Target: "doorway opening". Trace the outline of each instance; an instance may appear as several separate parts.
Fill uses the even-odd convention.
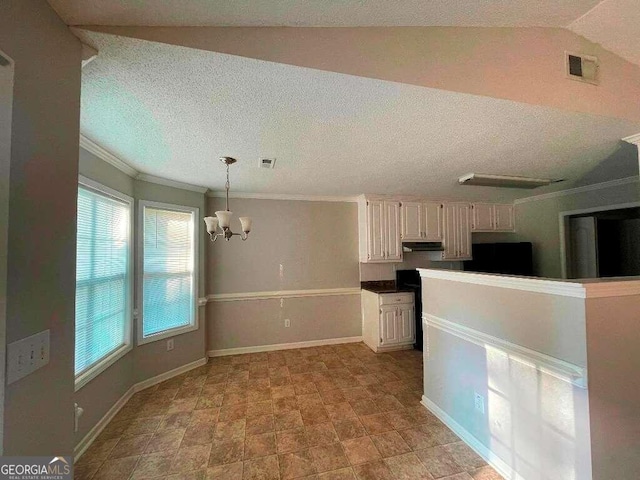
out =
[[[563,261],[564,278],[591,278],[640,276],[640,204],[627,204],[603,209],[575,212],[562,212],[561,217],[561,232],[565,249]]]

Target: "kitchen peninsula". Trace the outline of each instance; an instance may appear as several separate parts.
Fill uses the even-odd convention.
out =
[[[425,269],[419,269],[422,280],[424,343],[424,404],[507,478],[543,478],[589,480],[608,480],[614,478],[633,478],[640,469],[640,417],[637,412],[640,398],[640,281],[637,277],[621,279],[562,280]]]

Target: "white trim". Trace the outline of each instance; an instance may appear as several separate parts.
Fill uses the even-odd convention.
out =
[[[540,293],[556,295],[579,298],[586,298],[586,293],[583,284],[558,280],[531,278],[467,272],[448,270],[418,269],[422,277],[488,286]]]
[[[106,413],[83,438],[74,448],[74,462],[75,464],[86,451],[109,423],[129,400],[133,394],[198,367],[205,365],[208,361],[207,356],[198,360],[174,369],[133,385],[125,393]]]
[[[209,188],[181,182],[143,173],[138,173],[135,177],[136,180],[162,185],[184,190],[191,191],[202,194],[206,193]]]
[[[140,382],[134,385],[135,392],[137,392],[148,388],[184,373],[204,365],[208,362],[208,357],[204,357],[197,360],[173,369]]]
[[[80,135],[79,144],[82,148],[91,153],[97,157],[110,164],[127,175],[135,178],[139,172],[128,164],[122,160],[81,133]]]
[[[633,135],[622,138],[622,140],[628,143],[636,145],[640,145],[640,133],[638,133]]]
[[[427,313],[423,313],[423,322],[425,326],[434,328],[484,348],[492,347],[504,352],[510,356],[528,364],[533,364],[537,370],[550,375],[584,389],[587,388],[587,369],[574,364],[516,344],[459,324]]]
[[[198,298],[198,305],[199,307],[206,306],[208,299],[207,301],[207,297],[202,297]]]
[[[126,321],[128,322],[125,337],[125,344],[121,346],[80,374],[75,376],[74,389],[75,393],[128,353],[133,349],[133,331],[134,275],[134,265],[135,261],[134,250],[134,232],[135,228],[134,217],[134,199],[127,195],[81,175],[79,175],[78,182],[79,186],[107,197],[110,197],[120,202],[127,204],[129,208],[129,223],[128,240],[129,244],[128,255],[128,270],[127,309],[128,313]]]
[[[280,200],[303,201],[336,202],[342,202],[357,203],[359,196],[319,196],[299,194],[279,194],[259,193],[229,192],[229,198],[248,199]],[[208,190],[207,196],[217,198],[225,198],[226,194],[225,192]]]
[[[199,321],[198,308],[200,305],[200,300],[197,293],[199,282],[199,272],[200,268],[199,257],[200,240],[199,236],[200,216],[200,211],[198,207],[186,206],[172,204],[145,200],[139,200],[138,211],[138,228],[137,232],[138,242],[138,290],[139,294],[137,312],[138,310],[137,333],[137,345],[141,345],[183,334],[197,330],[199,327]],[[178,212],[191,213],[194,221],[193,230],[194,266],[193,267],[193,284],[194,308],[193,321],[189,325],[175,328],[161,332],[145,338],[143,334],[144,313],[143,284],[144,273],[143,269],[144,255],[144,211],[146,207],[169,210]]]
[[[460,438],[504,478],[508,480],[526,480],[495,453],[488,448],[444,411],[424,395],[422,397],[421,404],[434,415]]]
[[[329,296],[353,295],[361,293],[361,287],[355,287],[351,288],[343,288],[323,289],[301,290],[267,291],[239,293],[211,294],[207,295],[207,302],[223,302],[253,300],[262,300],[286,298],[316,297]]]
[[[210,350],[206,353],[210,357],[214,357],[252,353],[256,353],[273,351],[294,349],[321,346],[342,344],[349,343],[357,343],[362,342],[362,336],[357,336],[355,337],[346,337],[316,340],[282,344],[276,344],[244,347],[215,350]]]
[[[76,463],[105,428],[113,419],[129,400],[135,392],[135,386],[131,386],[125,393],[106,413],[82,439],[74,448],[74,463]]]
[[[543,200],[592,191],[615,187],[640,182],[640,176],[632,176],[619,179],[572,188],[544,194],[521,198],[514,200],[515,205],[521,204],[533,201]]]
[[[628,203],[580,209],[576,210],[559,212],[559,224],[560,246],[561,275],[563,279],[566,279],[568,275],[567,256],[567,240],[566,235],[568,224],[568,218],[569,216],[600,212],[630,208],[635,208],[640,207],[640,202],[628,202]]]

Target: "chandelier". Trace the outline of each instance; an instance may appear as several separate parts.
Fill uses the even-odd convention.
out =
[[[229,191],[230,187],[229,176],[229,166],[237,162],[237,160],[231,157],[221,157],[220,161],[226,165],[226,209],[223,211],[215,211],[215,217],[204,217],[206,228],[211,240],[215,242],[218,237],[224,237],[228,242],[231,237],[236,235],[240,236],[243,241],[247,239],[251,228],[252,221],[250,217],[239,217],[243,233],[233,233],[230,228],[230,222],[232,213],[229,209]],[[218,233],[218,225],[222,231]]]

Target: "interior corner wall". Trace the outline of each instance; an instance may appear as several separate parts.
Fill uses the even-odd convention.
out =
[[[534,272],[536,276],[555,278],[562,278],[561,268],[560,229],[559,216],[562,212],[636,202],[640,201],[640,183],[635,182],[623,185],[567,195],[548,199],[530,201],[516,204],[516,233],[513,241],[528,241],[533,243],[533,254]]]
[[[73,434],[75,271],[75,254],[81,64],[81,45],[45,0],[3,0],[0,4],[0,48],[15,61],[9,194],[7,313],[6,330],[8,343],[48,329],[50,333],[50,362],[44,367],[5,388],[4,455],[70,455],[73,451]]]
[[[254,219],[253,229],[247,242],[235,237],[228,241],[207,242],[207,294],[249,294],[259,292],[266,293],[269,298],[259,299],[240,299],[230,302],[209,301],[207,305],[207,350],[222,350],[347,337],[361,336],[360,294],[348,294],[313,296],[303,295],[296,298],[279,298],[271,292],[343,289],[359,289],[357,204],[346,202],[331,202],[243,199],[231,198],[230,203],[233,211],[232,230],[239,231],[238,216],[250,216]],[[224,198],[208,198],[207,215],[213,215],[218,210],[225,210]],[[291,319],[291,328],[284,328],[284,318]]]
[[[199,329],[174,337],[174,351],[167,351],[165,341],[159,341],[141,345],[134,344],[133,350],[112,365],[76,392],[75,400],[85,411],[79,422],[79,429],[74,438],[77,445],[120,398],[134,385],[205,357],[205,307],[199,307]],[[132,197],[136,200],[133,216],[137,218],[137,200],[149,200],[180,205],[197,207],[201,210],[198,222],[203,223],[205,203],[203,194],[150,183],[133,179],[87,151],[80,149],[80,174],[84,176]],[[199,245],[200,255],[198,296],[204,297],[205,271],[204,246],[206,239],[202,230]],[[134,226],[134,243],[136,241],[137,221]],[[137,285],[133,285],[135,293]]]

